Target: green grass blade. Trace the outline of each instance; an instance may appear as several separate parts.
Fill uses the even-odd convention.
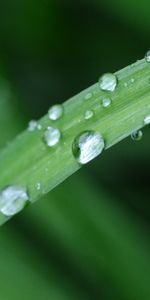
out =
[[[92,130],[99,131],[105,140],[105,149],[109,148],[129,135],[134,131],[144,126],[144,117],[150,114],[150,87],[149,83],[150,71],[150,64],[142,60],[116,73],[118,80],[118,84],[115,92],[105,92],[100,89],[98,83],[67,101],[63,104],[64,110],[64,116],[59,120],[55,121],[50,121],[47,115],[38,122],[42,126],[42,130],[36,130],[33,132],[25,131],[20,135],[6,148],[0,152],[0,168],[1,172],[0,183],[0,188],[9,185],[18,185],[25,186],[29,192],[30,202],[34,202],[80,168],[72,153],[72,144],[76,135],[86,130]],[[61,129],[62,137],[60,143],[56,146],[52,148],[47,147],[43,140],[43,135],[48,126],[53,126]],[[105,108],[101,105],[101,101],[107,96],[111,97],[112,103],[109,107]],[[92,109],[94,112],[94,117],[89,120],[84,120],[84,114],[87,109]],[[0,225],[5,221],[4,217],[0,214]],[[88,93],[92,94],[91,99],[84,99]],[[36,185],[39,181],[42,189],[38,190]]]

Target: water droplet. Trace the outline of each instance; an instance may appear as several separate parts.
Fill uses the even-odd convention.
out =
[[[21,211],[24,207],[26,203],[29,198],[27,192],[25,188],[17,186],[9,186],[7,187],[1,191],[0,192],[0,211],[6,216],[12,216]]]
[[[92,96],[92,93],[90,92],[85,95],[85,100],[89,100]]]
[[[128,83],[126,81],[124,84],[124,87],[127,87],[128,85]]]
[[[85,110],[84,117],[86,120],[87,120],[93,117],[94,113],[92,110],[87,110],[86,112]]]
[[[111,99],[109,98],[104,98],[102,101],[102,106],[104,107],[108,107],[111,103]]]
[[[56,145],[60,140],[61,134],[60,130],[52,127],[48,127],[44,134],[44,139],[46,143],[49,147],[52,147]]]
[[[48,113],[49,119],[54,121],[60,119],[62,117],[63,113],[63,106],[59,104],[53,106],[49,109]]]
[[[133,78],[131,78],[131,83],[134,83],[135,81],[135,79]]]
[[[117,79],[116,75],[115,75],[111,73],[107,73],[103,75],[102,75],[99,80],[99,86],[102,90],[107,91],[111,91],[111,92],[115,91],[115,89],[117,85]]]
[[[37,124],[37,129],[40,130],[42,129],[42,125],[41,124]]]
[[[33,120],[31,120],[28,125],[28,131],[32,131],[31,132],[35,130],[37,127],[37,121]]]
[[[131,135],[132,140],[136,141],[140,141],[142,139],[143,133],[141,130],[136,130],[138,131],[134,131]]]
[[[83,164],[85,164],[92,160],[100,154],[104,148],[104,140],[100,133],[90,130],[91,131],[87,131],[83,132],[76,137],[73,143],[72,148],[73,154],[78,163]]]
[[[148,50],[145,56],[145,58],[146,62],[150,62],[150,50]]]
[[[149,115],[145,117],[144,120],[144,124],[146,125],[150,124],[150,115]]]
[[[41,183],[39,182],[37,182],[35,186],[38,191],[41,189]]]

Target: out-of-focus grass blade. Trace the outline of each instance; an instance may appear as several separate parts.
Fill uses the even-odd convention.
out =
[[[17,234],[17,231],[12,230],[6,226],[4,230],[0,230],[0,286],[0,296],[4,295],[5,299],[34,299],[38,300],[45,299],[63,300],[70,299],[85,299],[80,297],[80,294],[77,290],[75,291],[70,282],[66,280],[62,275],[49,264],[48,270],[43,263],[43,259],[38,255],[38,249],[33,250],[23,237]]]
[[[142,34],[144,32],[145,34],[149,34],[150,27],[149,18],[149,2],[146,0],[142,1],[142,3],[139,1],[134,0],[130,1],[129,0],[125,1],[113,0],[112,1],[106,0],[107,1],[103,1],[104,5],[108,8],[106,9],[111,12],[111,15],[113,13],[126,23],[128,22],[128,26],[132,26],[133,30],[138,30],[138,34]],[[101,6],[101,1],[97,0],[96,0],[97,4]]]
[[[32,220],[36,229],[41,237],[43,236],[45,240],[49,243],[52,236],[56,239],[60,248],[67,253],[68,259],[72,260],[84,277],[91,281],[93,285],[98,286],[102,278],[107,278],[108,282],[111,282],[115,289],[119,292],[122,299],[150,299],[149,273],[150,265],[149,250],[150,252],[149,237],[139,227],[133,216],[119,208],[115,206],[115,202],[101,191],[97,192],[96,187],[91,186],[90,182],[86,177],[86,181],[78,174],[77,182],[72,179],[58,188],[49,195],[49,204],[47,200],[43,205],[38,204],[32,212],[31,208],[28,212],[28,221]]]

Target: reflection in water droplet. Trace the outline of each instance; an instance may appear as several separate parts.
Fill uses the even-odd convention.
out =
[[[111,99],[109,98],[104,98],[102,101],[102,105],[103,107],[107,107],[110,106],[111,102]]]
[[[21,211],[24,207],[26,203],[29,198],[27,192],[25,188],[17,186],[9,186],[7,187],[1,191],[0,192],[0,212],[4,214],[6,216],[12,216]]]
[[[140,141],[142,139],[143,133],[141,130],[136,130],[138,131],[134,131],[131,135],[132,140],[136,141]]]
[[[83,132],[76,137],[73,143],[72,148],[73,154],[78,163],[83,164],[85,164],[92,160],[100,154],[104,148],[105,144],[104,145],[104,140],[100,133],[90,130],[91,131],[87,131]]]
[[[53,106],[49,109],[48,114],[50,120],[55,120],[53,121],[60,119],[62,117],[63,113],[63,106],[59,104]]]
[[[60,130],[52,127],[48,127],[44,134],[44,139],[46,143],[49,147],[52,147],[59,143],[61,137],[61,133]]]
[[[94,114],[95,113],[91,110],[87,110],[86,112],[85,110],[84,117],[86,120],[87,120],[92,118]]]
[[[150,124],[150,115],[149,115],[145,117],[144,120],[144,124],[146,125]]]
[[[146,62],[150,63],[150,50],[148,50],[145,56],[145,58]]]
[[[107,91],[111,91],[111,92],[115,91],[117,84],[117,79],[116,75],[109,73],[105,73],[107,74],[102,75],[99,80],[99,86],[101,90]]]

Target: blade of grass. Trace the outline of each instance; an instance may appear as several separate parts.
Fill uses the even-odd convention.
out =
[[[58,271],[58,269],[53,267],[49,260],[48,267],[43,263],[43,259],[37,249],[35,254],[32,248],[29,241],[27,242],[17,231],[6,226],[5,228],[0,230],[0,245],[1,243],[0,252],[0,272],[1,276],[0,285],[0,291],[1,297],[3,296],[7,299],[20,299],[20,295],[23,300],[27,299],[45,299],[64,300],[75,299],[73,300],[82,299],[86,299],[80,290],[74,289],[74,283],[69,280]]]
[[[5,186],[15,184],[24,186],[28,189],[30,200],[32,203],[39,199],[44,194],[48,192],[65,179],[80,168],[72,153],[72,144],[75,137],[81,132],[87,130],[92,130],[99,131],[103,136],[105,143],[105,150],[126,137],[134,131],[144,126],[144,117],[150,114],[150,87],[149,83],[150,69],[150,64],[142,60],[116,73],[118,80],[118,85],[115,92],[111,93],[100,90],[98,83],[67,101],[63,104],[64,110],[64,116],[59,120],[55,121],[50,121],[47,115],[38,122],[42,126],[42,130],[36,130],[33,132],[25,131],[20,135],[6,148],[0,152],[0,170],[1,170],[0,185],[1,189]],[[48,126],[53,126],[59,128],[62,133],[62,138],[60,142],[57,146],[50,149],[43,141],[43,133]],[[106,109],[101,104],[102,98],[110,96],[113,103]],[[84,119],[84,114],[87,109],[92,109],[94,112],[94,117],[88,121]],[[85,100],[85,96],[89,93],[92,93],[92,97],[88,100]],[[0,215],[0,225],[7,219]],[[37,182],[40,182],[41,188],[39,191],[36,187]]]
[[[88,299],[80,289],[76,287],[73,281],[69,278],[60,272],[59,268],[51,261],[46,261],[41,255],[40,251],[36,246],[36,255],[31,245],[28,235],[27,242],[23,234],[20,235],[18,228],[14,228],[13,224],[8,225],[0,229],[0,279],[0,298],[3,300],[18,299],[22,298],[22,300],[28,298],[28,300],[41,299],[46,300],[50,298],[58,300],[81,299]],[[12,89],[11,84],[7,78],[7,75],[2,74],[2,69],[1,67],[0,86],[0,135],[1,133],[0,147],[14,137],[23,127],[24,120],[25,116],[21,118],[21,110],[17,104],[16,90]],[[32,226],[32,221],[31,224],[30,231]]]
[[[80,271],[87,282],[91,281],[91,286],[100,293],[101,288],[100,283],[101,281],[104,290],[111,282],[115,291],[120,294],[119,299],[130,299],[146,300],[150,297],[149,274],[150,263],[149,254],[150,248],[149,235],[143,226],[139,227],[137,221],[133,215],[116,206],[115,201],[100,189],[97,190],[96,186],[91,186],[87,176],[86,181],[82,176],[78,175],[78,177],[68,181],[51,193],[49,198],[50,202],[48,200],[28,210],[26,225],[31,222],[38,232],[39,236],[44,236],[44,243],[47,239],[47,246],[52,237],[56,239],[57,248],[61,250],[63,257],[67,256],[67,260],[70,260],[79,273]]]

